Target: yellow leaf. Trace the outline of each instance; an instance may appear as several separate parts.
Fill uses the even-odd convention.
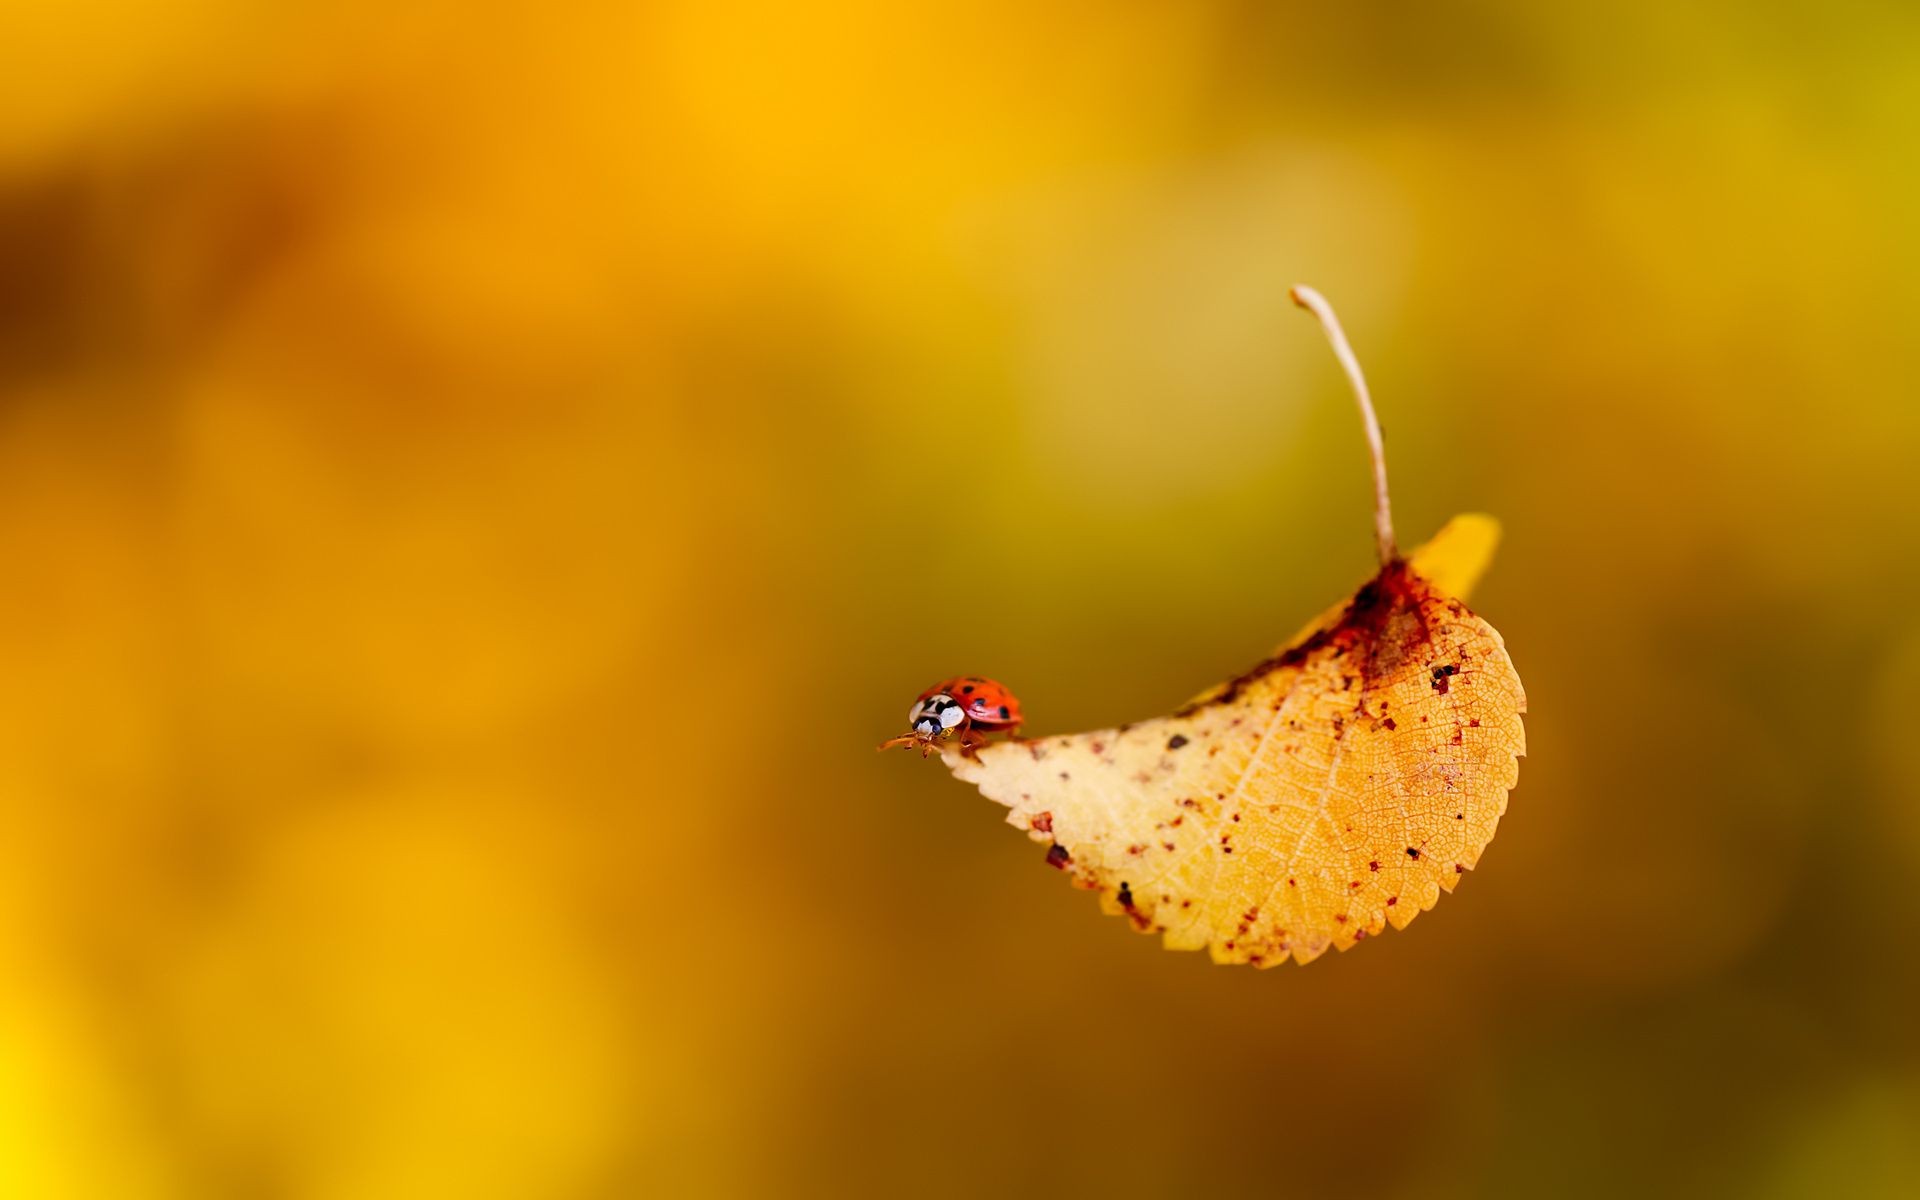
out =
[[[1161,933],[1169,949],[1207,948],[1215,961],[1271,966],[1291,957],[1302,963],[1414,918],[1477,864],[1504,812],[1524,748],[1524,691],[1498,632],[1466,607],[1463,598],[1490,559],[1499,528],[1490,517],[1461,517],[1408,559],[1391,561],[1348,602],[1313,622],[1275,655],[1165,717],[1091,733],[1006,741],[982,748],[974,759],[949,746],[943,755],[952,772],[1010,810],[1009,821],[1051,846],[1048,859],[1142,932]]]
[[[1382,569],[1345,603],[1320,616],[1272,656],[1165,717],[1090,733],[986,743],[994,725],[942,695],[958,722],[926,723],[882,746],[939,747],[950,770],[1011,810],[1008,820],[1050,846],[1046,861],[1099,894],[1102,907],[1179,949],[1208,948],[1215,961],[1273,965],[1291,958],[1302,963],[1413,919],[1476,865],[1503,817],[1524,748],[1525,693],[1498,632],[1467,608],[1464,600],[1492,558],[1500,527],[1490,516],[1460,516],[1408,559],[1395,550],[1382,435],[1363,374],[1330,304],[1303,285],[1291,296],[1317,317],[1354,392],[1373,466],[1375,535]]]
[[[1499,522],[1487,514],[1462,514],[1450,519],[1432,539],[1412,554],[1408,564],[1441,591],[1465,602],[1491,562],[1501,534]]]

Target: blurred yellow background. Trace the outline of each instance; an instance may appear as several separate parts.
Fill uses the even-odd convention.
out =
[[[1920,1172],[1920,767],[1904,703],[1920,670],[1915,312],[1920,311],[1920,12],[1892,4],[899,4],[339,5],[15,1],[0,19],[0,1197],[565,1197],[925,1194],[1909,1195]],[[1043,733],[1152,715],[1255,660],[1371,570],[1364,442],[1321,334],[1285,297],[1302,280],[1339,305],[1381,404],[1404,545],[1463,509],[1498,513],[1509,536],[1475,604],[1504,633],[1530,693],[1530,759],[1482,871],[1409,930],[1308,968],[1253,972],[1163,952],[1068,888],[977,794],[915,758],[872,753],[927,682],[965,671],[1006,679]]]

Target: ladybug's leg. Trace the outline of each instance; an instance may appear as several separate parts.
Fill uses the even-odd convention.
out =
[[[960,748],[964,758],[978,759],[977,749],[987,741],[987,735],[973,726],[971,721],[964,721],[958,733]]]

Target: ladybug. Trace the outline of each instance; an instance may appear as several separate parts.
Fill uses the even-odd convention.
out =
[[[956,739],[963,754],[971,758],[990,732],[1016,732],[1023,719],[1019,701],[1003,684],[982,677],[968,676],[946,680],[923,691],[909,711],[910,732],[882,743],[880,750],[901,746],[920,746],[924,758],[949,739]]]

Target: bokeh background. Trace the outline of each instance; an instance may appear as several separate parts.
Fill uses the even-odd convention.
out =
[[[333,5],[75,0],[0,6],[0,1194],[9,1197],[564,1197],[823,1195],[1909,1195],[1920,1172],[1920,768],[1908,704],[1919,669],[1920,370],[1920,11],[1894,3],[977,3]],[[925,683],[961,671],[1007,679],[1042,732],[1149,716],[1254,660],[1370,571],[1364,443],[1321,335],[1285,298],[1301,280],[1338,304],[1380,398],[1404,543],[1463,509],[1499,514],[1509,537],[1475,604],[1504,632],[1531,695],[1531,758],[1482,871],[1408,931],[1300,970],[1217,969],[1101,919],[980,796],[912,757],[873,754]]]

